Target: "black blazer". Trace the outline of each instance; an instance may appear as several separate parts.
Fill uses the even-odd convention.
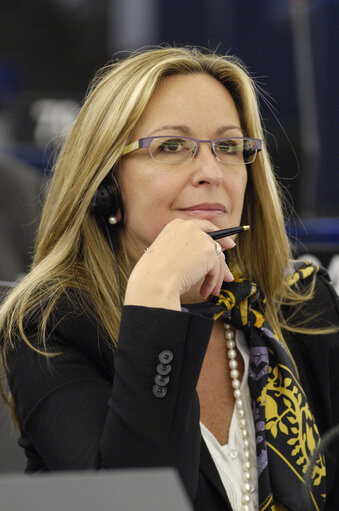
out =
[[[76,302],[65,298],[54,312],[48,328],[49,332],[48,345],[57,355],[48,359],[38,354],[21,341],[9,355],[8,381],[14,398],[21,431],[20,445],[24,448],[27,456],[27,471],[96,469],[107,468],[173,466],[179,471],[196,511],[224,511],[231,508],[217,471],[200,433],[198,396],[195,389],[214,321],[190,313],[125,305],[122,315],[118,347],[115,352],[107,335],[98,322],[90,318]],[[320,432],[324,433],[339,422],[339,335],[335,333],[321,336],[288,335],[287,340],[300,372],[301,381],[315,415]],[[338,298],[324,276],[318,276],[315,299],[307,307],[307,313],[318,314],[314,324],[339,324],[339,311]],[[326,509],[335,510],[339,499],[339,474],[335,447],[332,443],[327,459],[330,499]],[[156,375],[164,369],[159,366],[159,354],[165,367],[172,366],[162,398],[154,387]],[[32,321],[26,328],[32,344],[37,345],[36,326]]]

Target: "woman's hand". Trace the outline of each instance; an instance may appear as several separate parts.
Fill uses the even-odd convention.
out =
[[[207,298],[210,294],[218,295],[223,281],[232,281],[233,277],[226,264],[224,254],[217,254],[216,243],[207,233],[218,229],[214,224],[206,220],[188,220],[176,219],[167,224],[146,252],[140,259],[131,273],[126,290],[125,305],[140,305],[180,310],[181,306],[180,296],[188,293],[192,296]],[[219,242],[223,250],[232,248],[236,245],[231,238],[222,238]]]

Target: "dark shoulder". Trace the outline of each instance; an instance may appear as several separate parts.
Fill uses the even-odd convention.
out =
[[[112,362],[114,354],[114,349],[113,342],[104,328],[99,317],[95,314],[95,309],[87,297],[74,290],[69,290],[60,297],[54,305],[48,317],[44,331],[45,335],[43,344],[41,328],[44,313],[47,306],[42,306],[24,320],[24,331],[31,345],[41,351],[45,351],[55,353],[80,352],[87,357],[101,366],[106,363],[110,366]],[[16,350],[23,346],[23,340],[18,336],[15,343]]]
[[[308,330],[304,332],[294,332],[284,331],[284,337],[298,365],[305,364],[305,360],[313,360],[314,365],[329,364],[331,359],[339,361],[339,299],[337,294],[331,283],[327,272],[324,268],[320,268],[316,275],[312,275],[303,280],[298,287],[300,293],[306,292],[314,278],[314,292],[312,298],[295,306],[283,306],[282,312],[289,325],[294,325]],[[315,329],[322,331],[324,333],[315,333]]]
[[[319,288],[322,289],[326,290],[326,293],[329,293],[332,298],[338,307],[339,301],[339,296],[332,284],[331,281],[330,277],[327,271],[324,267],[320,267],[319,270],[316,275],[316,284],[317,282]]]
[[[50,316],[47,328],[47,334],[53,338],[56,333],[60,342],[70,342],[82,349],[91,350],[104,346],[111,351],[114,351],[113,342],[104,328],[94,306],[86,295],[73,290],[70,290],[59,299]]]
[[[310,300],[309,307],[311,313],[315,313],[318,317],[318,321],[314,321],[321,327],[322,323],[326,327],[332,325],[339,327],[339,297],[331,283],[328,273],[324,268],[320,267],[316,275],[315,280],[314,296],[312,300]]]
[[[57,302],[50,315],[47,328],[49,332],[56,330],[69,338],[73,338],[75,332],[81,332],[84,337],[92,337],[94,333],[99,336],[107,335],[96,312],[94,306],[86,296],[76,291],[71,290],[61,296]]]
[[[297,283],[298,292],[302,295],[305,294],[305,301],[295,306],[285,306],[281,309],[286,320],[289,317],[293,318],[293,322],[303,323],[309,328],[327,328],[330,326],[335,326],[339,327],[339,298],[335,290],[330,281],[329,276],[325,268],[320,267],[316,274],[312,274]],[[314,291],[311,299],[306,299],[306,296],[312,284],[314,282]]]

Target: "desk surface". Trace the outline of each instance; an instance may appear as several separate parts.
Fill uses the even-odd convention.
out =
[[[174,470],[165,468],[157,469],[143,469],[96,472],[67,472],[42,475],[4,475],[0,476],[1,509],[8,511],[152,511],[192,511],[192,508],[184,491],[182,483]]]

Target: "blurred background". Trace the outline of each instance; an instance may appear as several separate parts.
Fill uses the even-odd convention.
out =
[[[338,92],[339,34],[339,0],[29,0],[0,0],[0,295],[28,270],[45,187],[48,180],[55,139],[66,134],[76,115],[92,75],[118,52],[155,44],[198,45],[223,53],[235,54],[243,60],[263,91],[262,114],[275,171],[289,203],[294,205],[294,211],[288,210],[286,222],[297,258],[307,255],[327,267],[335,286],[339,292],[339,96]],[[0,415],[0,472],[23,469],[23,455],[16,444],[16,434],[10,430],[7,412]]]
[[[0,281],[12,281],[27,270],[31,258],[32,243],[40,212],[39,188],[44,177],[48,175],[55,138],[67,132],[77,112],[93,74],[116,53],[154,44],[197,45],[240,57],[263,90],[262,113],[275,170],[289,202],[294,204],[294,213],[288,217],[288,228],[296,247],[296,253],[311,252],[327,267],[339,250],[339,182],[338,178],[339,98],[338,92],[339,0],[29,0],[0,0],[0,237]]]

